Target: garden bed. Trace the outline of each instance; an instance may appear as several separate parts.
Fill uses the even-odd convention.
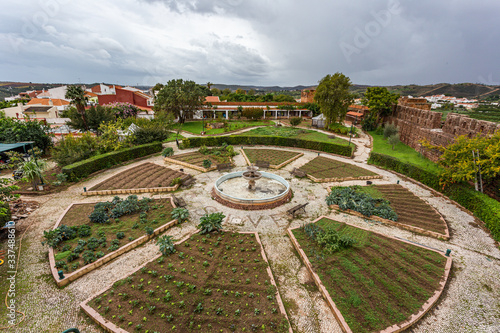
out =
[[[191,175],[151,163],[145,163],[129,169],[109,178],[102,182],[90,188],[90,191],[84,193],[85,195],[100,194],[134,193],[126,190],[136,189],[142,192],[152,192],[173,191],[177,189],[181,182],[187,180]],[[176,182],[177,179],[181,180]]]
[[[361,167],[341,162],[330,158],[319,156],[300,167],[300,170],[306,172],[308,177],[315,182],[340,182],[350,180],[356,180],[379,179],[383,177]]]
[[[96,203],[73,204],[68,207],[54,226],[54,230],[65,225],[69,230],[73,227],[76,237],[68,240],[63,240],[55,247],[49,247],[49,260],[52,273],[58,285],[63,286],[120,255],[136,247],[176,224],[178,220],[172,220],[170,213],[175,206],[170,198],[151,200],[148,204],[149,210],[121,216],[120,218],[110,219],[110,223],[95,223],[90,221],[89,216],[92,212]],[[60,269],[66,276],[61,280],[58,275]],[[76,252],[78,256],[71,255]],[[80,231],[85,228],[86,232]]]
[[[177,244],[177,252],[166,256],[159,256],[125,279],[117,281],[108,289],[82,303],[81,308],[108,330],[115,332],[129,331],[148,332],[188,332],[192,330],[202,332],[254,332],[291,332],[286,314],[277,290],[257,233],[240,233],[224,232],[220,234],[195,234]]]
[[[302,227],[287,230],[295,247],[345,332],[370,332],[384,330],[384,332],[398,332],[409,327],[417,321],[436,303],[444,288],[451,268],[452,260],[440,252],[326,218],[321,217],[313,222],[315,226],[325,229],[331,228],[343,236],[348,235],[356,240],[353,246],[332,253],[328,252],[314,240],[308,236]]]
[[[303,156],[303,153],[296,152],[283,150],[273,149],[254,149],[246,148],[241,150],[242,154],[246,161],[249,165],[254,164],[258,161],[264,161],[270,163],[269,167],[275,169],[279,169],[293,161]]]
[[[202,172],[206,172],[211,171],[216,169],[216,164],[222,163],[226,163],[231,162],[231,158],[217,158],[211,155],[202,154],[198,151],[188,153],[178,154],[169,157],[165,157],[164,162],[172,163],[188,167]],[[203,160],[210,160],[211,164],[210,168],[205,168],[203,164]]]

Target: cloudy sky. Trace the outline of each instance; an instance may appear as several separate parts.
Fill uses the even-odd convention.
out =
[[[190,79],[200,83],[216,83],[290,86],[316,84],[324,75],[341,72],[350,77],[353,83],[376,85],[475,82],[500,85],[500,0],[382,1],[363,0],[341,1],[315,0],[192,0],[188,1],[164,0],[26,0],[20,1],[2,0],[0,4],[0,81],[62,82],[66,83],[91,82],[150,85],[176,78]]]

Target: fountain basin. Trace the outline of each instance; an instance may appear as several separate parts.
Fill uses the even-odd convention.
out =
[[[289,183],[282,177],[271,173],[260,171],[261,177],[251,190],[248,189],[248,181],[243,175],[246,171],[227,173],[216,180],[212,193],[214,199],[220,203],[232,208],[247,210],[258,210],[274,208],[289,201],[292,194]]]

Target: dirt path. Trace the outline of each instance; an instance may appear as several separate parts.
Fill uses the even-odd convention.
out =
[[[223,174],[219,172],[202,173],[185,168],[186,172],[196,176],[196,183],[188,189],[177,194],[185,199],[192,217],[190,222],[166,231],[178,239],[195,229],[195,223],[201,215],[222,210],[226,216],[224,227],[232,230],[245,231],[258,231],[287,308],[295,332],[340,332],[338,325],[295,252],[284,231],[290,226],[299,226],[322,215],[341,221],[443,250],[451,249],[454,260],[452,279],[438,305],[413,328],[411,332],[495,332],[500,324],[499,312],[500,304],[500,252],[490,237],[476,225],[475,218],[464,212],[447,199],[433,196],[431,192],[410,182],[400,181],[402,185],[433,206],[444,215],[451,231],[452,239],[448,242],[423,236],[349,215],[328,210],[324,202],[328,187],[339,183],[319,184],[306,179],[291,178],[290,171],[318,155],[307,151],[302,156],[281,170],[272,171],[288,180],[294,192],[292,202],[272,210],[256,211],[249,212],[227,208],[212,200],[209,194],[215,180]],[[81,332],[103,332],[79,311],[79,303],[103,288],[124,277],[159,253],[156,245],[151,242],[124,255],[75,281],[63,289],[55,287],[47,262],[47,248],[41,245],[44,230],[50,229],[67,206],[73,202],[93,202],[112,199],[110,197],[84,197],[79,194],[84,186],[88,188],[113,175],[146,162],[165,165],[161,156],[106,171],[61,193],[35,198],[42,206],[20,224],[23,229],[32,224],[25,237],[17,281],[18,294],[16,300],[20,310],[26,313],[26,319],[14,332],[60,332],[71,327],[78,327]],[[383,179],[375,180],[374,184],[394,184],[399,178],[391,173],[363,163],[365,156],[362,152],[354,160],[331,156],[331,158],[360,166],[383,175]],[[305,214],[292,221],[284,212],[296,204],[309,202]],[[243,158],[239,155],[234,158],[236,165],[234,171],[243,170],[245,166]],[[362,181],[342,182],[343,186],[356,184],[363,185]],[[5,324],[5,311],[1,311],[0,325]],[[366,138],[360,138],[356,144],[366,144]],[[174,170],[181,166],[167,165]],[[177,150],[175,143],[169,143],[173,148]],[[291,148],[273,148],[299,151]]]

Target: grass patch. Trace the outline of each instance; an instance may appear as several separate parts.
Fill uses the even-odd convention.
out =
[[[332,253],[325,251],[313,240],[306,235],[303,228],[293,230],[294,235],[310,260],[315,271],[318,275],[350,327],[355,332],[369,332],[378,331],[402,321],[417,312],[438,287],[444,272],[446,260],[443,256],[433,251],[402,242],[377,234],[325,218],[315,223],[322,228],[334,228],[340,235],[348,234],[355,238],[356,242],[352,247]]]
[[[257,161],[266,161],[273,165],[278,165],[300,154],[301,153],[291,151],[287,151],[274,149],[251,149],[247,148],[243,150],[251,163],[255,163]]]
[[[391,146],[383,136],[375,133],[375,131],[369,132],[373,139],[373,150],[374,152],[394,157],[405,163],[409,163],[439,174],[442,172],[442,168],[438,164],[433,162],[429,160],[419,153],[412,148],[400,142],[396,145],[394,151]]]
[[[221,128],[207,129],[207,125],[211,123],[210,121],[204,121],[206,134],[221,134],[230,131],[242,129],[250,127],[259,126],[267,126],[273,123],[270,121],[227,121],[227,128]],[[179,124],[174,125],[174,129],[178,129],[180,125],[182,130],[189,132],[193,134],[200,134],[203,130],[203,121],[188,121],[181,125]],[[215,123],[219,123],[223,121],[213,121]]]
[[[312,130],[288,127],[276,127],[268,126],[254,129],[244,133],[244,135],[265,136],[270,136],[291,137],[305,140],[321,142],[333,143],[346,146],[350,144],[348,141],[337,137],[331,138],[327,135],[323,133]]]

